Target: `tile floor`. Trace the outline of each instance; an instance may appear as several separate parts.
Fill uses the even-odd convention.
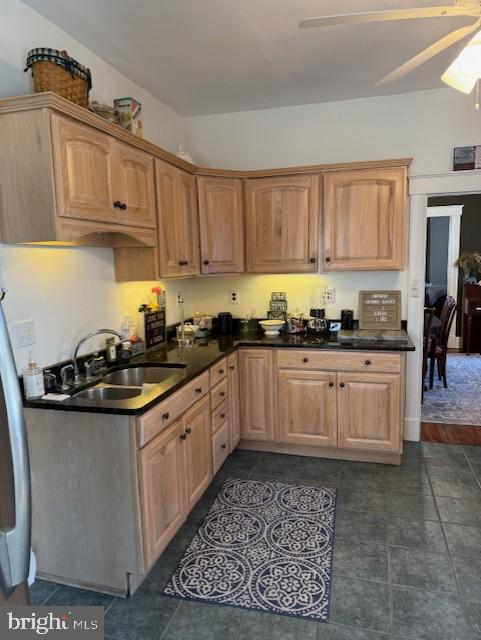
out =
[[[98,604],[106,607],[106,639],[111,640],[473,640],[481,638],[481,448],[427,443],[407,443],[402,465],[398,467],[236,451],[228,459],[197,506],[132,599],[120,599],[78,589],[37,582],[31,591],[35,603],[64,604]],[[161,590],[208,509],[223,481],[228,476],[271,479],[338,487],[338,500],[330,622],[326,624],[208,604],[187,602],[161,596]]]

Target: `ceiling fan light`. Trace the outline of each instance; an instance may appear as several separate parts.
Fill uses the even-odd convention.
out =
[[[467,94],[471,93],[478,79],[478,77],[469,76],[460,69],[458,59],[456,59],[448,68],[441,77],[441,80],[449,86],[463,93]]]
[[[463,49],[441,77],[441,80],[453,88],[461,92],[468,94],[473,90],[477,80],[481,78],[481,31],[478,31],[475,35]]]

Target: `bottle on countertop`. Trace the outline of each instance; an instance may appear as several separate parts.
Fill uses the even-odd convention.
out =
[[[57,378],[55,374],[49,369],[45,369],[43,373],[44,383],[44,388],[46,393],[55,392],[57,388]]]
[[[130,341],[123,341],[122,344],[121,349],[119,352],[118,356],[120,361],[125,363],[126,362],[127,362],[132,358],[133,354],[132,349],[132,345]]]
[[[38,367],[31,353],[30,355],[28,367],[24,369],[22,373],[23,375],[24,390],[26,399],[34,399],[39,398],[45,394],[44,380],[42,368]]]
[[[115,337],[113,336],[106,339],[106,358],[108,363],[113,363],[117,361],[117,351],[115,343]]]

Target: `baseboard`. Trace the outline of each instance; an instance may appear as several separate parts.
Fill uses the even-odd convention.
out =
[[[411,441],[419,442],[421,437],[421,424],[420,419],[414,418],[405,418],[404,423],[404,440]]]

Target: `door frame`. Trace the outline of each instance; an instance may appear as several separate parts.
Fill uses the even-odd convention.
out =
[[[422,347],[424,312],[424,290],[426,247],[426,226],[428,197],[448,195],[481,193],[481,170],[470,170],[428,175],[409,176],[410,217],[409,240],[409,257],[406,288],[408,303],[407,310],[408,330],[416,350],[407,354],[406,412],[404,436],[406,440],[420,441],[421,424]]]
[[[449,217],[448,244],[447,275],[447,295],[452,296],[458,303],[458,314],[460,307],[458,297],[458,290],[459,268],[455,263],[459,257],[460,249],[461,215],[462,216],[464,205],[443,205],[439,206],[428,206],[427,213],[427,218],[438,217]],[[461,344],[461,338],[456,336],[456,322],[453,322],[449,338],[448,348],[459,348]]]

